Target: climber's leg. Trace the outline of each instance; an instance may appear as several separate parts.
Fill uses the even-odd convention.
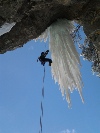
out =
[[[45,62],[49,62],[49,66],[51,66],[52,60],[48,58],[45,58]]]

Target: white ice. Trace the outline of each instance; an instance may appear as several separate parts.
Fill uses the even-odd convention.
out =
[[[63,96],[66,95],[66,99],[68,103],[69,107],[71,104],[70,93],[73,92],[74,89],[77,89],[79,92],[80,96],[82,100],[83,103],[84,101],[82,95],[82,89],[83,85],[81,77],[80,68],[81,65],[80,62],[79,56],[77,52],[71,37],[70,34],[73,31],[74,27],[71,21],[69,21],[65,19],[61,19],[51,25],[39,38],[40,39],[46,40],[49,35],[49,45],[51,53],[52,60],[53,62],[51,66],[51,69],[54,80],[59,84],[61,92]]]
[[[5,23],[1,26],[0,31],[0,36],[10,31],[12,27],[17,23],[14,22],[12,23]]]

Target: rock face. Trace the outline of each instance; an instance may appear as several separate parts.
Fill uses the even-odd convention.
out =
[[[35,38],[39,36],[45,29],[58,19],[63,18],[65,18],[69,20],[76,20],[79,24],[83,25],[83,27],[84,31],[88,38],[90,38],[93,42],[96,48],[100,51],[100,0],[15,0],[0,0],[0,26],[7,22],[8,23],[16,22],[15,26],[10,30],[11,31],[0,36],[0,54],[2,54],[10,50],[12,50],[16,48],[21,47],[30,40]],[[95,39],[95,35],[96,33],[97,37]]]

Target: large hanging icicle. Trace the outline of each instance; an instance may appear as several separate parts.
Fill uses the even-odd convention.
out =
[[[54,79],[60,86],[61,92],[63,96],[66,95],[66,99],[69,105],[71,104],[70,93],[71,92],[75,89],[78,89],[80,95],[83,103],[84,101],[82,95],[82,88],[83,86],[81,78],[80,69],[80,65],[81,67],[79,56],[75,48],[74,44],[70,35],[70,34],[74,28],[73,23],[65,19],[61,19],[51,25],[39,38],[40,39],[44,39],[45,41],[48,35],[49,37],[49,45],[53,62],[51,66],[52,76],[53,74]]]

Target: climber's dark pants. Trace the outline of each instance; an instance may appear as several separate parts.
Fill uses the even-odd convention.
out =
[[[48,58],[45,58],[45,62],[49,62],[49,66],[51,66],[52,60]]]
[[[41,64],[44,66],[45,63],[48,62],[49,62],[49,66],[51,66],[52,60],[48,58],[40,58]]]

